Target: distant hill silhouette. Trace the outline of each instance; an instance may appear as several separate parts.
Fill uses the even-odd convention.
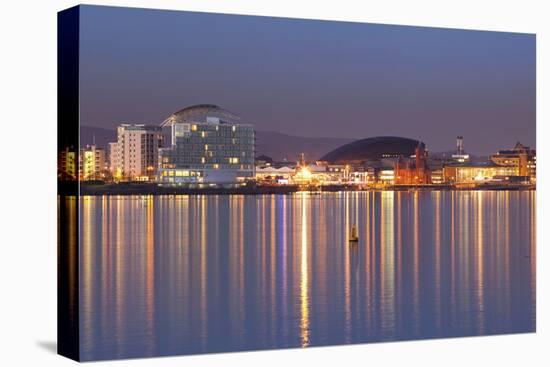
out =
[[[292,161],[296,161],[301,153],[304,153],[306,160],[316,160],[332,150],[340,146],[354,141],[356,139],[344,138],[335,138],[327,137],[315,138],[294,136],[276,132],[264,131],[257,131],[256,135],[257,155],[266,155],[272,158],[276,161],[281,161],[285,160]]]
[[[272,158],[275,161],[281,161],[286,160],[294,163],[302,152],[305,154],[306,160],[311,161],[316,160],[333,150],[343,145],[350,143],[357,139],[345,138],[312,138],[295,136],[276,132],[266,131],[256,131],[256,141],[257,149],[256,156],[265,155]],[[80,129],[81,133],[81,146],[92,144],[94,137],[96,145],[108,150],[108,143],[116,141],[116,130],[83,125]],[[443,152],[436,152],[428,151],[431,158],[448,158],[454,153],[453,151]],[[471,155],[471,161],[483,161],[487,160],[487,156],[483,156]],[[164,136],[169,141],[169,133]],[[429,150],[429,142],[427,145]]]
[[[285,160],[295,162],[303,151],[307,160],[316,160],[328,152],[355,139],[345,138],[314,138],[294,136],[276,132],[264,131],[256,131],[256,146],[257,156],[262,155],[266,155],[277,161]],[[108,143],[116,141],[116,130],[83,125],[80,130],[81,132],[81,146],[92,144],[95,135],[95,144],[100,147],[108,150]]]

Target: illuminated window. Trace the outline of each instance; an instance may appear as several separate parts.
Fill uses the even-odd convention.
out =
[[[204,163],[205,163],[205,157],[201,157],[201,162]]]
[[[193,131],[197,131],[197,125],[193,124],[191,127],[192,132]]]
[[[174,133],[175,137],[181,137],[185,136],[185,134],[189,132],[190,128],[190,125],[185,123],[178,123],[174,125]]]
[[[219,164],[214,164],[213,167],[214,169],[218,169],[219,168]]]
[[[208,146],[206,143],[204,147],[205,147],[205,150],[208,150]]]

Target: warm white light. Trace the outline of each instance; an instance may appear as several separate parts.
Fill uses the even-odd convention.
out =
[[[297,177],[298,175],[300,179],[306,180],[310,180],[312,176],[312,174],[310,170],[306,167],[301,167],[299,171],[298,172]]]

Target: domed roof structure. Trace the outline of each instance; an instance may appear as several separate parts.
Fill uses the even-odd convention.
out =
[[[224,122],[237,123],[241,118],[235,114],[216,105],[210,104],[201,104],[187,107],[172,114],[165,120],[161,124],[161,126],[169,126],[175,123],[190,122],[206,122],[206,117],[211,117],[218,118]]]
[[[333,163],[338,163],[355,162],[369,160],[375,160],[388,157],[394,157],[403,156],[408,157],[415,154],[415,150],[419,145],[425,149],[425,144],[420,141],[408,138],[388,136],[379,136],[355,141],[342,146],[324,155],[321,160]]]

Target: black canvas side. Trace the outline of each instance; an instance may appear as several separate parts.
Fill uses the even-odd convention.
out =
[[[78,188],[79,107],[79,18],[80,12],[79,7],[74,7],[58,13],[58,73],[57,77],[58,87],[58,170],[57,174],[58,186],[58,283],[57,306],[57,348],[58,354],[76,360],[80,360],[79,315],[79,236],[78,225],[79,221]]]

